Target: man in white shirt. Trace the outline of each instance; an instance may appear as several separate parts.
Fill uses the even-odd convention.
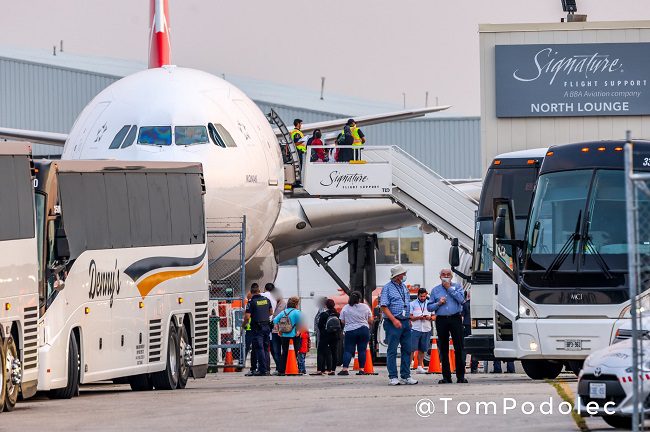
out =
[[[420,288],[416,299],[411,302],[410,307],[410,320],[412,325],[411,336],[411,344],[413,353],[418,352],[418,366],[416,372],[418,374],[423,374],[427,372],[423,367],[424,353],[430,349],[430,341],[432,333],[432,323],[435,319],[435,315],[427,310],[427,292],[426,288]]]

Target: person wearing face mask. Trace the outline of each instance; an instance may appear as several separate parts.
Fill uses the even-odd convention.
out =
[[[438,384],[446,384],[452,382],[449,358],[449,340],[450,334],[453,341],[455,350],[456,370],[457,383],[467,383],[465,376],[465,364],[463,350],[463,328],[462,315],[464,299],[463,289],[460,285],[452,283],[452,273],[450,269],[441,269],[440,274],[441,284],[432,289],[429,303],[427,307],[429,311],[437,313],[435,324],[438,337],[438,346],[442,367],[442,378]]]
[[[383,326],[388,344],[386,362],[389,375],[389,385],[405,384],[410,386],[419,382],[410,376],[411,338],[410,311],[410,294],[405,284],[407,270],[401,265],[397,265],[391,268],[391,280],[383,286],[380,298],[380,304],[383,317]],[[400,345],[401,356],[400,369],[400,377],[398,380],[397,365],[397,349]]]

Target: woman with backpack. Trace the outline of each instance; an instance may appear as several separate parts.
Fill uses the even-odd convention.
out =
[[[322,139],[322,133],[320,129],[315,129],[312,136],[308,139],[307,144],[308,148],[313,148],[311,149],[310,162],[328,162],[329,160],[328,154],[330,149],[314,148],[311,147],[321,147],[324,145]]]
[[[340,315],[340,319],[344,326],[344,343],[343,366],[338,375],[349,375],[348,368],[351,360],[354,356],[356,350],[358,354],[360,370],[356,375],[365,375],[363,370],[366,360],[366,352],[370,336],[370,327],[372,324],[372,313],[368,305],[361,302],[361,295],[357,292],[352,292],[349,297],[348,304],[343,307]]]
[[[300,301],[299,297],[294,297],[289,298],[285,309],[276,316],[273,320],[274,325],[276,325],[281,339],[281,349],[279,370],[278,371],[279,375],[284,375],[286,366],[290,342],[292,339],[295,352],[300,350],[301,339],[298,335],[297,329],[302,320],[302,315],[301,311],[297,309]]]
[[[316,375],[335,375],[335,371],[337,362],[337,350],[342,328],[338,313],[335,308],[335,303],[333,299],[327,299],[325,303],[325,311],[321,312],[318,319],[319,339],[319,343],[317,349],[318,353],[324,360],[324,371],[317,371]]]

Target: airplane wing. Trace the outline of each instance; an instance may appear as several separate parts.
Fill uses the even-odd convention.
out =
[[[421,117],[427,114],[445,110],[451,107],[449,104],[443,106],[439,106],[400,111],[388,113],[360,116],[353,117],[358,127],[415,118]],[[306,136],[316,129],[320,129],[323,133],[340,129],[345,125],[349,117],[344,118],[312,123],[305,123],[301,130]],[[278,128],[274,130],[277,136],[282,136]]]
[[[59,146],[64,146],[68,136],[67,134],[29,130],[6,128],[0,127],[0,139],[27,141],[34,143],[45,144]]]
[[[285,198],[277,221],[269,239],[275,251],[279,263],[315,251],[356,238],[362,235],[389,231],[403,227],[418,225],[422,222],[406,210],[393,202],[388,198],[358,199],[346,198],[325,200],[317,198]]]

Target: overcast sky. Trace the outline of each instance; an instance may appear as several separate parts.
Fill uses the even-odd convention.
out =
[[[319,91],[321,75],[326,77],[326,92],[347,94],[365,99],[402,103],[402,92],[406,93],[407,107],[423,106],[427,90],[432,104],[438,96],[439,104],[454,104],[453,114],[479,115],[479,72],[478,23],[555,22],[564,16],[560,0],[318,0],[171,0],[172,63],[219,73],[242,75]],[[0,44],[15,47],[51,49],[62,38],[65,50],[70,52],[147,61],[149,0],[0,0]],[[577,0],[579,13],[587,13],[589,21],[650,19],[649,0]]]

